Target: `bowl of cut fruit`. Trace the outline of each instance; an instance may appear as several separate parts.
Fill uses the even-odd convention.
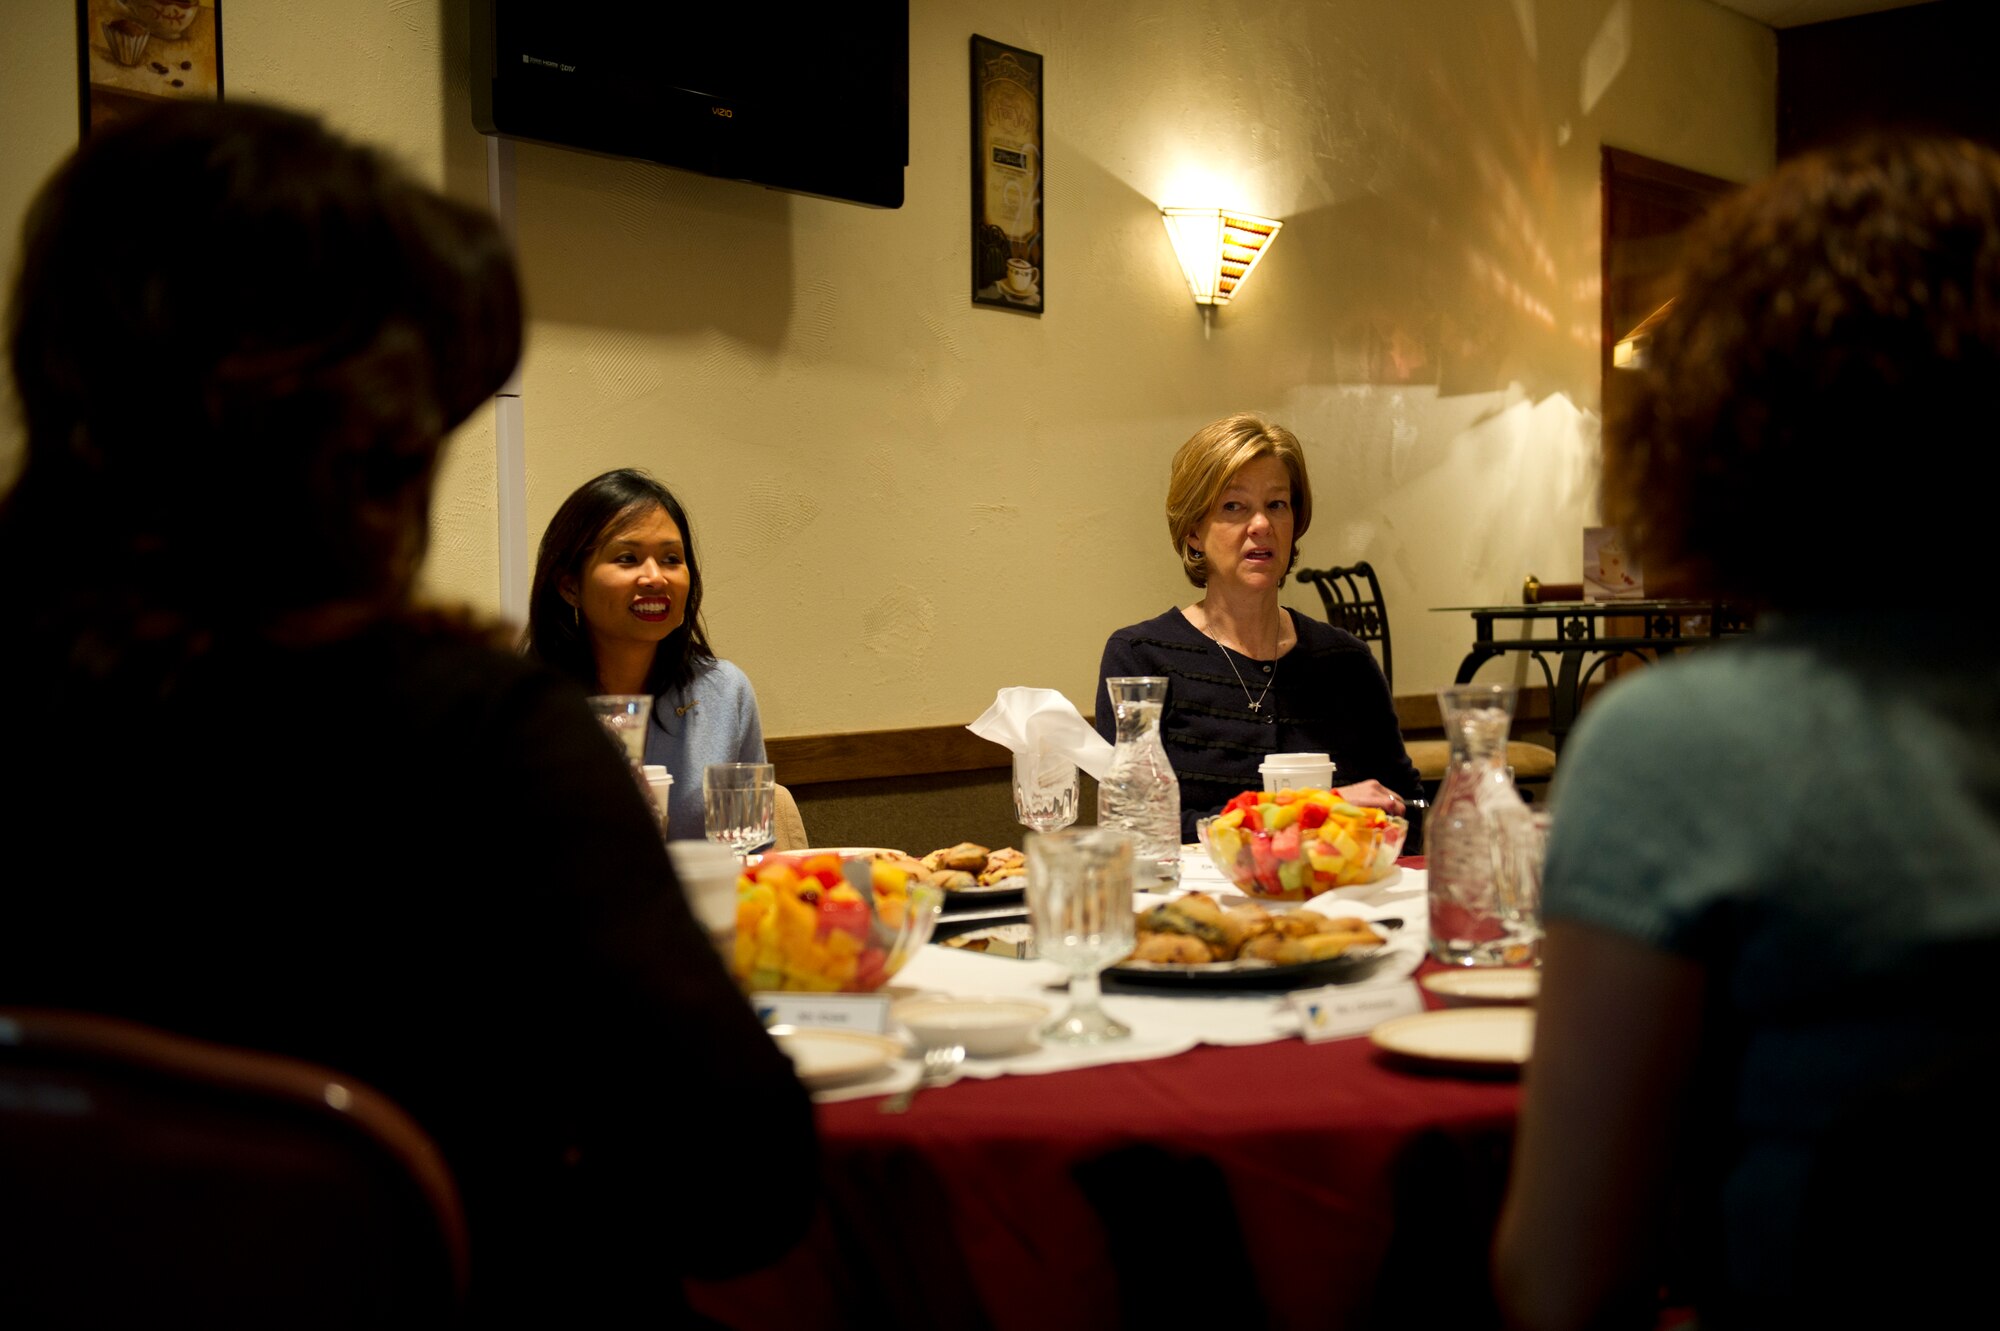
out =
[[[1231,800],[1218,815],[1200,820],[1197,831],[1212,862],[1244,894],[1265,899],[1302,900],[1335,888],[1375,882],[1391,873],[1409,832],[1406,820],[1377,809],[1351,805],[1326,788],[1272,791],[1246,791]]]
[[[732,973],[745,991],[871,992],[881,987],[930,939],[943,899],[939,889],[917,881],[909,871],[883,860],[821,852],[764,855],[739,877]]]

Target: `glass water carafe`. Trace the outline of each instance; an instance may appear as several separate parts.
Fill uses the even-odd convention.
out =
[[[1133,836],[1135,875],[1141,885],[1178,883],[1181,830],[1179,786],[1161,740],[1160,725],[1169,682],[1163,677],[1110,677],[1104,682],[1116,720],[1116,744],[1111,768],[1098,787],[1098,825],[1128,832]]]
[[[1443,963],[1465,966],[1505,965],[1518,960],[1495,869],[1494,851],[1508,803],[1519,809],[1505,758],[1516,695],[1512,685],[1458,685],[1439,691],[1444,726],[1451,750],[1449,766],[1426,818],[1425,833],[1432,955]]]

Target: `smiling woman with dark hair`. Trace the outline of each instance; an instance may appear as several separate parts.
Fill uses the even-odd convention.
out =
[[[675,1322],[682,1273],[731,1274],[776,1254],[804,1226],[813,1199],[811,1106],[690,915],[644,801],[570,682],[411,602],[446,436],[505,380],[522,345],[519,279],[495,224],[303,116],[246,103],[165,106],[93,135],[44,187],[31,212],[11,312],[11,365],[28,432],[24,475],[0,508],[0,590],[10,622],[0,666],[0,747],[13,780],[0,952],[0,1005],[100,1010],[210,1040],[302,1056],[375,1086],[410,1112],[440,1149],[462,1193],[471,1241],[471,1320],[541,1325]],[[722,1157],[687,1143],[723,1120],[757,1149]]]
[[[540,545],[531,596],[526,644],[529,654],[567,673],[592,694],[653,694],[655,701],[646,741],[645,762],[663,765],[674,778],[669,822],[679,836],[696,836],[705,823],[702,776],[709,763],[765,761],[760,718],[751,683],[739,668],[714,656],[700,615],[704,589],[691,524],[673,491],[642,471],[623,468],[592,478],[569,496],[551,521]]]

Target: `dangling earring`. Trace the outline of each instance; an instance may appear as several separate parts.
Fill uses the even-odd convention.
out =
[[[577,605],[572,603],[573,622],[573,626],[580,631],[580,611]]]

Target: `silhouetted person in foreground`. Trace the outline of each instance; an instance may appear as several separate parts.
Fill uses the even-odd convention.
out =
[[[1994,630],[1950,571],[1988,569],[1989,495],[1970,471],[1992,438],[2000,358],[2000,155],[1963,141],[1873,139],[1794,160],[1721,206],[1691,234],[1673,313],[1657,332],[1628,417],[1609,430],[1605,506],[1645,565],[1763,610],[1754,636],[1642,671],[1593,704],[1563,755],[1544,889],[1548,929],[1536,1040],[1496,1268],[1503,1303],[1521,1326],[1652,1325],[1663,1275],[1709,1327],[1935,1323],[1984,1273],[1984,1258],[1945,1259],[1943,1243],[1988,1232],[1937,1199],[1978,1205],[1996,1180],[1984,1134],[1955,1133],[1944,1116],[1916,1111],[1925,1096],[1997,1064],[1984,989],[2000,928],[2000,734]],[[1880,1260],[1916,1247],[1929,1260]]]
[[[0,739],[14,790],[0,932],[0,1003],[107,1011],[207,1039],[286,1052],[348,1072],[402,1103],[441,1147],[468,1209],[474,1318],[545,1325],[672,1324],[686,1317],[681,1275],[732,1273],[770,1260],[803,1230],[815,1193],[810,1104],[690,916],[640,792],[570,682],[411,602],[445,436],[503,382],[521,351],[521,295],[511,259],[489,217],[416,185],[378,156],[293,113],[234,103],[172,106],[92,136],[47,184],[30,213],[11,319],[11,362],[28,433],[25,472],[0,509],[0,594],[8,626],[0,666]]]

